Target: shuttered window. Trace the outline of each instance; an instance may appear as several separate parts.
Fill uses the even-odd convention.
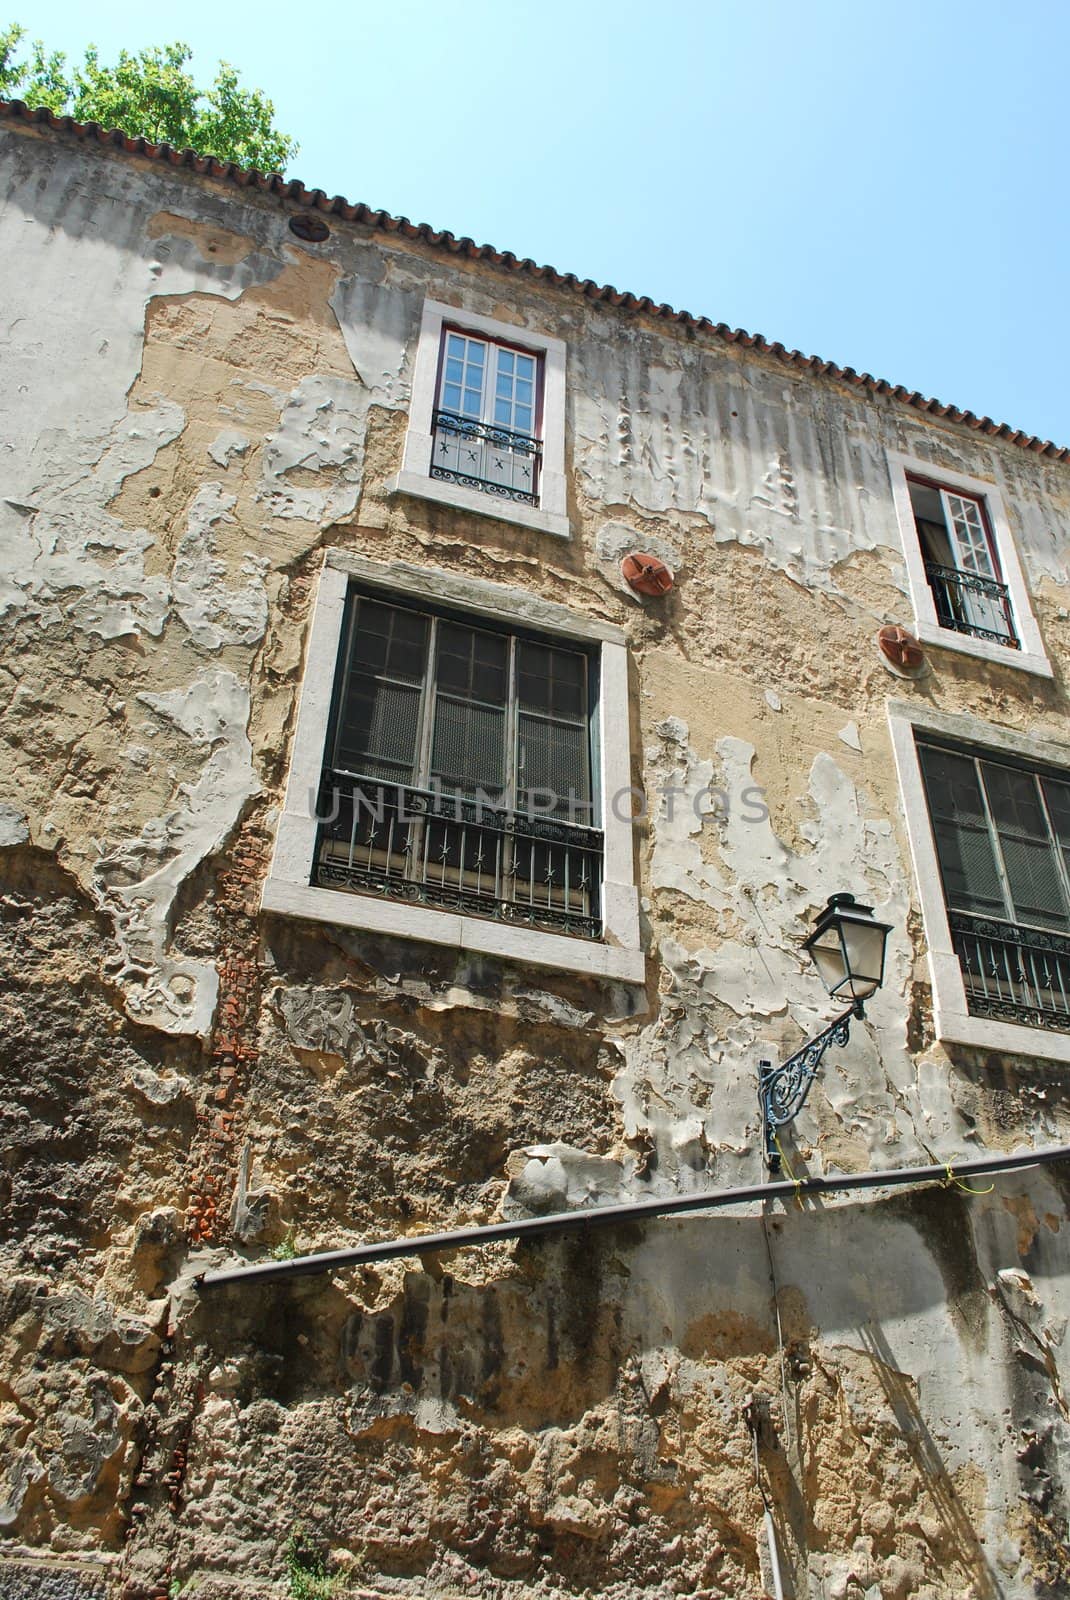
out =
[[[1062,932],[1070,931],[1070,783],[1052,774],[928,744],[919,744],[919,752],[947,906],[951,909],[1018,925]]]
[[[419,788],[435,787],[448,794],[494,796],[503,808],[550,814],[590,827],[592,818],[590,683],[591,664],[585,651],[355,594],[352,599],[337,711],[333,767],[343,773]]]

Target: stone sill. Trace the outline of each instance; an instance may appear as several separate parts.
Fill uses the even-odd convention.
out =
[[[641,951],[470,917],[458,913],[367,895],[297,884],[271,874],[263,885],[262,908],[267,911],[388,936],[412,939],[534,966],[640,985],[645,983],[645,958]]]
[[[917,638],[923,643],[956,653],[970,656],[994,664],[1009,667],[1048,679],[1053,679],[1053,671],[1046,657],[1020,649],[1016,650],[985,640],[979,639],[924,621],[916,623]]]
[[[402,494],[462,510],[497,521],[513,524],[566,539],[570,537],[569,517],[514,502],[504,501],[474,489],[403,470],[385,484],[385,492],[389,495]]]
[[[937,1004],[933,1006],[936,1037],[940,1043],[965,1045],[977,1049],[1060,1062],[1070,1062],[1070,1032],[1064,1033],[947,1010]]]

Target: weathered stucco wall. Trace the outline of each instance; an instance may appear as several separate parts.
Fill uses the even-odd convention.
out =
[[[755,1061],[793,1048],[827,1013],[798,945],[829,891],[849,887],[894,925],[888,982],[813,1091],[789,1155],[798,1173],[903,1165],[1069,1139],[1065,1068],[934,1041],[921,924],[885,716],[890,693],[1058,740],[1065,737],[1070,470],[833,382],[429,248],[340,223],[324,245],[300,245],[277,201],[53,135],[8,131],[0,148],[5,375],[0,401],[0,859],[5,1158],[0,1178],[3,1230],[1,1584],[20,1595],[286,1594],[286,1542],[297,1529],[357,1593],[761,1596],[760,1500],[743,1406],[755,1390],[772,1397],[760,1466],[793,1592],[820,1600],[1063,1594],[1069,1551],[1066,1187],[1058,1169],[863,1204],[857,1199],[661,1223],[569,1243],[494,1248],[198,1301],[191,1274],[223,1255],[311,1249],[520,1211],[761,1179]],[[628,630],[636,781],[652,800],[635,833],[649,974],[646,994],[263,914],[256,909],[287,765],[315,580],[326,545],[520,586]],[[399,465],[424,295],[567,341],[570,542],[387,493]],[[995,482],[1003,493],[1055,674],[1052,682],[936,649],[928,676],[904,685],[877,660],[876,628],[911,618],[886,456],[890,449]],[[634,546],[670,555],[679,581],[664,600],[642,604],[621,584],[619,557]],[[710,784],[729,796],[728,815],[699,822],[692,801]]]

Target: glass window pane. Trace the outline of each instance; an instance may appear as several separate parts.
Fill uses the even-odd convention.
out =
[[[518,761],[519,785],[525,794],[540,790],[533,798],[541,806],[553,799],[555,813],[567,817],[570,797],[586,804],[590,797],[588,731],[585,724],[563,723],[521,712],[518,721]],[[585,819],[578,815],[576,820],[582,823]]]
[[[363,598],[357,600],[335,744],[335,763],[350,771],[394,781],[413,781],[429,631],[429,619],[420,613]]]
[[[504,706],[507,697],[508,679],[508,640],[503,636],[444,622],[439,627],[436,666],[436,682],[441,689]]]
[[[389,637],[368,631],[358,635],[354,640],[351,660],[354,668],[365,668],[372,671],[381,671],[385,668],[389,647]]]
[[[556,649],[522,640],[518,647],[518,695],[522,706],[563,717],[586,718],[586,662],[582,653]]]
[[[1056,837],[1061,846],[1070,848],[1070,784],[1062,781],[1045,777],[1041,782]]]
[[[506,349],[499,349],[498,362],[499,373],[512,374],[514,367],[514,353]]]
[[[982,770],[993,818],[999,837],[1010,892],[1016,916],[1023,921],[1062,928],[1068,925],[1068,914],[1055,847],[1041,801],[1038,779],[1034,774],[983,762]]]
[[[994,846],[987,820],[974,760],[948,751],[920,745],[919,752],[947,904],[952,908],[1006,919],[1011,913],[1005,902]]]
[[[432,773],[448,790],[469,793],[480,787],[495,795],[500,792],[504,784],[504,751],[505,717],[504,708],[484,705],[469,699],[458,699],[440,693],[436,700],[432,755]]]
[[[411,782],[413,778],[419,717],[420,691],[417,687],[394,684],[370,678],[353,678],[344,706],[336,752],[336,764],[348,771],[396,782]]]

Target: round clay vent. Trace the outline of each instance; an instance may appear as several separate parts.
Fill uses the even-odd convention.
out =
[[[674,580],[673,571],[662,561],[652,554],[632,552],[623,559],[621,569],[626,582],[637,593],[650,596],[660,595],[672,588]]]
[[[880,629],[877,638],[879,650],[886,661],[897,671],[904,674],[914,674],[925,664],[925,655],[922,645],[911,633],[900,625],[888,624]]]
[[[320,243],[325,241],[330,235],[330,230],[327,224],[319,217],[305,213],[292,215],[289,220],[289,230],[300,239],[306,242]]]

